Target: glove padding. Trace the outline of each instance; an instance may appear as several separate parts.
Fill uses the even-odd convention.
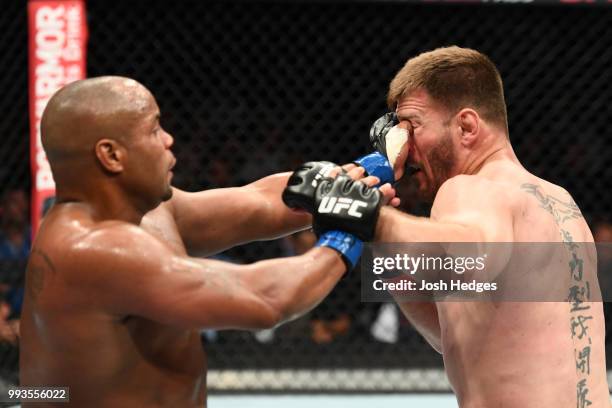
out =
[[[364,168],[366,172],[366,176],[374,176],[378,177],[380,181],[376,186],[377,187],[387,183],[394,183],[395,179],[394,172],[386,156],[377,151],[361,157],[352,162]]]
[[[314,196],[318,185],[324,178],[328,177],[331,171],[338,166],[335,163],[326,161],[311,161],[303,164],[298,167],[289,178],[287,185],[282,194],[282,201],[289,207],[295,209],[303,209],[311,213],[315,210]]]
[[[386,136],[390,129],[400,123],[395,112],[388,112],[376,120],[373,124],[370,129],[370,141],[375,149],[387,157]]]
[[[356,181],[345,175],[340,175],[334,179],[326,178],[320,182],[315,192],[315,211],[313,211],[315,232],[319,235],[330,230],[340,230],[352,234],[365,241],[369,241],[374,237],[376,225],[382,200],[382,194],[376,189],[370,188],[362,182]]]

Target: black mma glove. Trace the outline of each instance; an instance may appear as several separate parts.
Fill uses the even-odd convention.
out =
[[[387,148],[387,135],[392,128],[399,123],[395,112],[389,112],[376,120],[370,128],[370,142],[376,151],[361,157],[354,161],[354,163],[363,167],[366,171],[368,175],[372,175],[377,177],[381,180],[379,186],[386,183],[394,183],[395,179],[393,167],[389,160]]]
[[[304,163],[297,168],[289,178],[287,185],[282,194],[282,201],[289,207],[295,209],[303,209],[313,214],[315,208],[314,199],[315,191],[321,180],[327,177],[334,168],[339,166],[334,163],[326,161],[314,161]]]
[[[361,182],[352,180],[349,176],[339,175],[334,179],[326,178],[320,182],[315,192],[314,200],[316,209],[313,213],[314,220],[313,224],[317,235],[333,230],[340,230],[356,236],[362,240],[369,241],[374,237],[376,225],[382,200],[382,194],[376,189],[370,188]]]
[[[386,156],[387,156],[386,140],[386,136],[390,129],[399,123],[399,121],[395,112],[388,112],[376,120],[373,124],[370,129],[370,141],[375,149],[379,152]]]

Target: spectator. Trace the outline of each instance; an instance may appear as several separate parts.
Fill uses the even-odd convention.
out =
[[[612,269],[612,223],[603,219],[593,223],[593,234],[594,240],[597,246],[598,262],[598,273],[601,279],[607,277]],[[605,276],[601,275],[605,272]]]
[[[11,313],[11,309],[8,303],[4,302],[0,302],[0,342],[6,342],[15,345],[17,344],[19,335],[19,319],[13,319],[9,320],[8,318]]]
[[[595,224],[593,229],[594,241],[597,242],[612,242],[612,223],[605,221],[600,221]]]
[[[30,238],[31,233],[29,223],[29,210],[28,212],[29,201],[26,193],[22,190],[11,190],[4,193],[0,201],[0,259],[5,260],[16,260],[27,259],[29,253],[31,241]]]
[[[19,318],[23,296],[23,288],[24,272],[31,245],[31,231],[29,223],[29,200],[24,190],[9,190],[3,194],[0,200],[0,270],[2,274],[0,278],[0,289],[3,299],[0,305],[0,338],[15,343],[19,333]]]

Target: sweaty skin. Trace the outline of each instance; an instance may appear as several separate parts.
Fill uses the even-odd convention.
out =
[[[541,407],[571,408],[580,407],[610,407],[610,402],[605,363],[605,327],[601,302],[584,302],[584,311],[572,312],[570,302],[404,302],[399,305],[406,316],[432,346],[443,355],[447,374],[461,408],[502,407],[510,408]],[[466,109],[444,127],[445,112],[421,89],[399,100],[397,111],[400,120],[409,120],[415,129],[410,152],[401,159],[420,166],[421,170],[413,177],[424,197],[435,197],[430,218],[415,217],[387,207],[382,209],[377,227],[377,240],[389,242],[538,242],[593,243],[593,237],[580,211],[567,191],[531,174],[520,165],[506,136],[479,119],[474,110]],[[524,286],[536,281],[539,273],[554,272],[569,276],[570,264],[551,265],[550,254],[543,251],[533,251],[523,263],[536,266]],[[438,135],[446,135],[453,140],[452,145],[442,145]],[[587,329],[584,333],[577,319],[580,313]],[[593,262],[583,253],[577,256],[586,262]],[[592,290],[598,290],[597,283],[590,282]],[[588,366],[584,353],[589,352]]]
[[[20,381],[22,386],[70,386],[70,403],[24,403],[22,407],[125,407],[203,407],[206,403],[206,357],[198,333],[205,328],[269,328],[300,315],[314,307],[333,287],[347,268],[337,252],[328,248],[315,248],[299,256],[241,265],[189,257],[188,250],[199,255],[213,253],[242,242],[275,237],[308,227],[310,216],[287,209],[279,198],[290,174],[272,175],[244,187],[188,193],[170,187],[174,158],[170,149],[174,140],[159,125],[159,108],[148,90],[130,78],[103,77],[79,81],[65,87],[50,100],[42,119],[42,138],[57,185],[57,202],[46,216],[37,235],[26,272],[26,290],[21,322],[20,357]],[[362,180],[373,186],[379,180],[368,177]]]

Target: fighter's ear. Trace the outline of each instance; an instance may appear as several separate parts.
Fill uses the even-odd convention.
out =
[[[126,157],[126,150],[122,145],[115,140],[106,138],[98,140],[95,146],[95,153],[102,167],[107,171],[114,173],[121,173],[124,169],[124,161]]]
[[[470,108],[465,108],[460,110],[458,114],[457,113],[458,124],[460,128],[461,136],[461,143],[466,147],[471,147],[474,143],[477,140],[480,128],[480,119],[478,113],[474,110]]]

